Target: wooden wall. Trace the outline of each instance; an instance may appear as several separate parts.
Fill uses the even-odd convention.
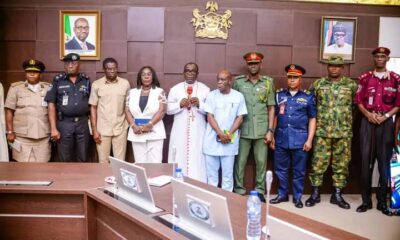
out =
[[[345,67],[345,75],[355,78],[372,67],[371,50],[378,46],[379,16],[400,16],[400,7],[341,4],[307,3],[284,1],[224,0],[218,1],[220,12],[231,9],[233,26],[229,31],[229,40],[209,39],[196,39],[190,22],[194,7],[204,11],[206,1],[194,0],[77,0],[73,1],[63,0],[14,0],[12,1],[0,1],[0,79],[6,91],[12,82],[23,80],[22,61],[29,58],[36,58],[46,63],[46,72],[43,77],[45,81],[51,81],[55,74],[63,71],[63,65],[59,59],[59,10],[79,10],[88,9],[101,10],[102,17],[101,38],[101,58],[114,57],[119,63],[120,75],[128,79],[134,88],[137,72],[142,65],[152,65],[156,70],[162,86],[168,93],[170,87],[183,80],[181,74],[185,62],[194,61],[198,63],[200,70],[199,80],[204,82],[212,88],[216,87],[215,76],[218,70],[226,68],[236,75],[246,73],[246,68],[242,56],[245,52],[255,50],[263,53],[265,57],[262,72],[274,77],[276,89],[285,86],[285,77],[284,66],[290,63],[297,63],[308,69],[303,82],[305,88],[317,78],[326,74],[326,67],[319,62],[320,24],[321,16],[345,16],[358,18],[358,27],[355,64]],[[350,168],[350,192],[358,192],[359,163],[358,136],[358,118],[356,118],[353,158]],[[103,75],[101,61],[84,61],[81,65],[81,71],[87,73],[93,81]],[[172,124],[172,118],[168,115],[165,119],[168,135]],[[328,176],[327,181],[325,190],[330,191],[330,181]],[[247,173],[252,174],[254,165],[250,164]],[[165,157],[168,147],[167,140],[163,151]],[[252,178],[248,177],[248,186],[253,184]],[[129,159],[132,159],[132,153],[128,151]],[[308,192],[310,181],[306,180]]]

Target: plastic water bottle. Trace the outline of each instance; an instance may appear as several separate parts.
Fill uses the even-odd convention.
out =
[[[177,168],[175,169],[175,173],[174,177],[175,179],[180,181],[184,181],[183,172],[182,174],[182,170],[181,168]]]
[[[250,192],[250,195],[247,202],[247,228],[246,232],[247,240],[259,240],[261,236],[261,202],[258,196],[258,192],[254,190]]]
[[[174,231],[178,232],[180,231],[179,222],[179,218],[176,218],[176,214],[177,206],[175,198],[175,195],[173,194],[173,213],[172,213],[174,218],[173,222],[173,226],[172,227]],[[179,181],[184,181],[182,170],[181,168],[176,168],[175,171],[174,175],[174,179],[175,179]]]

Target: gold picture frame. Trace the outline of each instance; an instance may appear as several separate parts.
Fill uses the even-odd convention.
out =
[[[357,34],[357,17],[343,17],[327,16],[323,16],[321,20],[321,26],[320,49],[320,62],[326,62],[330,56],[335,55],[339,55],[343,57],[345,63],[354,63],[355,61],[356,38]]]
[[[101,12],[97,10],[61,10],[59,15],[60,29],[59,45],[60,53],[60,60],[66,55],[70,53],[76,53],[80,55],[82,60],[100,60],[100,53],[101,45],[100,41],[101,27]]]

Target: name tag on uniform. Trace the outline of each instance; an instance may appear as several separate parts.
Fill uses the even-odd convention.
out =
[[[373,96],[370,96],[368,99],[368,105],[372,105],[373,103]]]
[[[279,114],[283,115],[285,111],[285,103],[284,105],[283,103],[279,105]]]
[[[45,101],[45,97],[41,97],[42,102],[42,106],[45,107],[49,106],[48,105],[47,101]]]
[[[68,95],[64,95],[62,99],[62,106],[64,106],[68,105]]]

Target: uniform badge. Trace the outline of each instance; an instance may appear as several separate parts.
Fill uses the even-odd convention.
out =
[[[80,92],[86,92],[87,91],[87,87],[85,85],[81,85],[79,89]]]
[[[29,64],[31,65],[35,65],[35,60],[31,59],[30,61],[29,59]]]
[[[280,115],[284,115],[285,109],[285,104],[283,103],[282,102],[279,106],[279,113]]]
[[[47,89],[48,92],[52,90],[53,86],[54,85],[50,84],[48,90]]]
[[[295,69],[295,65],[291,64],[293,65],[290,65],[290,69]]]

